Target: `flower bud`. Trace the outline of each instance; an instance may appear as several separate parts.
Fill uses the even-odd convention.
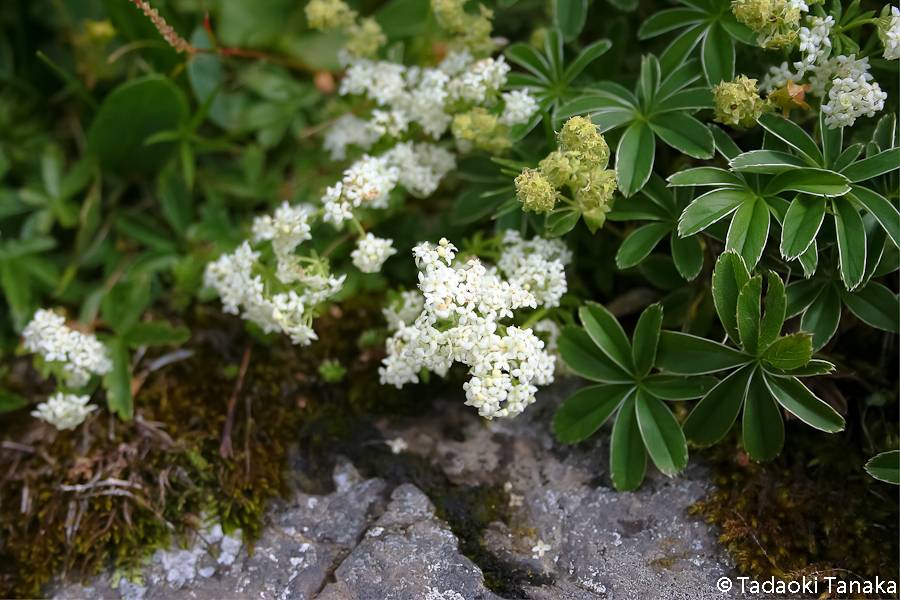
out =
[[[555,188],[539,170],[525,168],[521,174],[515,178],[518,200],[523,203],[524,210],[539,213],[552,211],[557,201],[557,194]]]
[[[766,106],[760,97],[756,79],[749,79],[744,75],[740,75],[730,82],[722,82],[713,88],[716,105],[715,109],[716,121],[728,125],[744,128],[753,126],[764,111]]]

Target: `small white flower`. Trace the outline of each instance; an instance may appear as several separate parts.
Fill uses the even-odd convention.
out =
[[[86,334],[71,329],[65,325],[65,318],[49,310],[39,309],[23,331],[23,346],[26,350],[40,354],[46,361],[63,363],[66,374],[66,383],[69,387],[76,388],[86,385],[92,374],[103,375],[111,371],[113,366],[107,348],[92,334]]]
[[[515,494],[510,494],[509,507],[519,507],[523,506],[524,496],[519,495]]]
[[[79,396],[60,392],[49,398],[47,402],[39,404],[36,410],[30,414],[54,426],[59,430],[73,430],[82,423],[90,412],[96,409],[98,405],[88,405],[89,396]]]
[[[383,239],[375,237],[372,233],[368,233],[365,237],[358,240],[357,247],[351,254],[353,264],[361,271],[365,273],[376,273],[380,271],[386,259],[397,252],[392,246],[393,241],[389,239]]]
[[[537,111],[539,107],[535,98],[529,95],[527,89],[523,91],[518,90],[502,94],[505,101],[505,106],[502,114],[498,120],[500,124],[511,126],[527,123],[530,119]]]
[[[386,440],[385,442],[391,449],[394,454],[399,454],[404,451],[408,449],[408,444],[402,437],[398,437],[392,440]]]
[[[760,86],[768,95],[774,91],[787,85],[788,80],[799,81],[800,77],[792,72],[790,68],[789,63],[786,61],[779,66],[774,66],[769,69],[769,73],[766,74]]]
[[[531,549],[534,554],[533,558],[538,558],[543,557],[545,553],[551,551],[551,546],[543,542],[543,540],[538,540],[537,544]]]
[[[346,148],[350,145],[354,145],[366,150],[370,149],[373,144],[378,141],[380,136],[369,128],[366,121],[348,113],[336,121],[325,135],[323,148],[329,152],[332,160],[344,160],[346,156]]]
[[[829,16],[824,19],[817,17],[807,17],[813,28],[801,27],[799,31],[799,50],[805,53],[803,60],[794,63],[794,67],[798,69],[798,77],[802,77],[808,69],[816,65],[820,58],[824,58],[831,46],[830,31],[835,24],[833,16]]]

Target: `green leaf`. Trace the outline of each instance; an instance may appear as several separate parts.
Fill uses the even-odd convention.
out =
[[[632,345],[632,355],[637,377],[642,378],[646,376],[652,368],[655,361],[663,315],[663,310],[660,305],[654,304],[645,309],[639,319],[634,333]]]
[[[635,398],[632,394],[620,408],[613,428],[610,451],[610,462],[613,482],[617,490],[624,491],[631,491],[637,488],[643,480],[646,469],[646,452],[637,418],[635,404]]]
[[[804,273],[804,277],[808,278],[813,276],[817,270],[818,262],[818,250],[816,241],[814,241],[810,246],[798,259],[801,264]]]
[[[721,440],[727,433],[736,420],[741,407],[746,397],[751,376],[755,369],[755,365],[749,364],[734,372],[716,385],[695,407],[683,425],[683,430],[687,439],[700,446],[710,446]]]
[[[563,360],[567,365],[584,378],[594,381],[609,383],[623,383],[632,381],[632,376],[611,360],[606,354],[602,352],[584,329],[573,325],[562,327],[562,332],[558,339],[558,349]]]
[[[626,197],[632,195],[643,187],[649,178],[652,170],[655,152],[655,141],[653,132],[645,121],[635,121],[626,130],[617,147],[616,167],[619,189]]]
[[[664,207],[649,198],[639,195],[635,195],[626,202],[621,202],[613,206],[613,208],[607,215],[607,219],[613,221],[645,220],[660,221],[667,221],[673,218],[672,212],[673,206]],[[647,188],[653,180],[652,176],[650,180],[640,194],[646,194]],[[675,203],[670,199],[673,204]]]
[[[900,299],[883,285],[871,280],[865,287],[855,292],[851,292],[841,289],[840,296],[851,312],[864,322],[873,327],[889,332],[900,333]]]
[[[639,389],[636,396],[636,409],[638,423],[643,440],[653,462],[663,474],[672,477],[682,470],[687,466],[688,454],[687,444],[681,428],[669,409],[663,402]]]
[[[825,161],[822,153],[818,146],[805,130],[795,123],[775,114],[762,114],[758,121],[763,128],[795,149],[812,165],[824,166]]]
[[[120,282],[113,286],[112,290],[103,298],[101,306],[102,314],[104,319],[118,336],[123,336],[135,324],[149,303],[150,299],[150,287],[148,282],[145,278],[131,282]]]
[[[652,103],[661,82],[661,77],[660,66],[657,58],[653,54],[641,56],[641,68],[637,86],[638,97],[643,100],[643,105],[648,105]]]
[[[662,331],[660,335],[656,364],[657,368],[668,373],[686,375],[696,375],[713,373],[741,365],[750,361],[750,357],[732,348],[713,341],[683,333],[671,331]]]
[[[661,99],[653,110],[654,114],[654,119],[659,120],[663,118],[661,113],[669,113],[673,111],[694,111],[702,109],[711,109],[715,107],[714,97],[710,90],[703,88],[696,88],[678,91],[668,96],[662,96],[662,90],[665,86],[665,83],[657,97]]]
[[[626,335],[616,318],[604,307],[600,303],[588,302],[579,309],[579,315],[586,332],[600,349],[606,355],[621,368],[629,373],[633,373],[632,351]]]
[[[834,369],[834,365],[828,361],[813,359],[803,366],[788,370],[778,369],[769,365],[762,365],[767,372],[777,376],[798,377],[807,377],[831,373]]]
[[[663,400],[671,400],[676,401],[700,398],[707,394],[719,382],[716,378],[709,376],[682,376],[676,375],[654,374],[644,378],[641,383],[642,387],[649,393]]]
[[[841,314],[841,302],[836,287],[828,284],[815,298],[804,312],[800,324],[801,331],[812,333],[812,345],[814,350],[818,351],[827,344],[837,330]]]
[[[724,218],[736,210],[744,203],[755,202],[756,197],[748,191],[743,189],[717,189],[706,193],[693,200],[684,211],[679,219],[678,232],[682,237],[690,236],[703,230],[712,224]]]
[[[18,395],[8,391],[0,389],[0,413],[10,412],[24,407],[28,405],[28,401],[24,398]]]
[[[843,195],[850,191],[849,181],[842,175],[827,170],[808,168],[800,168],[782,172],[775,176],[769,183],[765,191],[765,195],[775,195],[787,191],[803,192],[813,195],[831,197]]]
[[[824,197],[799,194],[790,204],[782,224],[781,255],[788,260],[796,259],[807,250],[815,239],[824,219],[826,208],[826,201]]]
[[[692,157],[704,159],[712,158],[715,148],[711,132],[696,119],[681,113],[659,113],[650,118],[650,126],[655,134],[668,145]]]
[[[616,384],[612,385],[598,385],[583,388],[565,400],[556,412],[553,419],[554,431],[558,440],[563,443],[576,443],[588,438],[598,430],[635,390],[634,384]]]
[[[863,144],[858,143],[850,146],[838,157],[830,168],[835,171],[841,172],[858,158],[861,154],[864,148]],[[838,130],[842,130],[844,128],[835,128]]]
[[[451,217],[453,223],[462,225],[474,222],[488,215],[501,206],[507,198],[516,196],[514,188],[502,193],[487,197],[483,196],[485,192],[494,189],[484,185],[475,185],[469,187],[459,194],[454,202]],[[577,212],[572,226],[579,220]]]
[[[168,322],[160,321],[146,323],[140,322],[131,326],[122,338],[131,348],[137,348],[143,346],[154,346],[177,345],[185,343],[190,338],[190,330],[185,327],[174,327]]]
[[[700,167],[679,172],[671,176],[667,180],[669,185],[674,187],[681,186],[704,186],[727,187],[735,187],[742,188],[746,187],[746,183],[742,177],[736,173],[727,170],[714,167]]]
[[[808,425],[817,429],[832,433],[843,430],[845,426],[845,421],[832,407],[817,397],[796,378],[765,375],[765,381],[770,391],[782,406]]]
[[[878,221],[888,234],[895,245],[900,247],[900,211],[890,202],[880,194],[862,186],[854,185],[850,195],[850,199],[864,207]]]
[[[729,228],[726,240],[726,250],[738,252],[751,268],[756,265],[762,254],[767,240],[770,223],[770,217],[767,205],[764,200],[757,198],[741,205],[735,213]]]
[[[777,174],[797,168],[808,168],[807,164],[801,159],[792,155],[774,150],[754,150],[742,154],[730,160],[730,165],[733,170],[752,173],[771,174]]]
[[[669,72],[673,70],[684,63],[687,57],[705,35],[709,27],[707,23],[700,23],[696,25],[689,25],[668,45],[660,56],[660,62],[663,72]]]
[[[710,90],[703,88],[683,89],[695,82],[702,76],[702,72],[697,68],[696,60],[689,60],[667,74],[663,72],[663,79],[656,95],[656,100],[666,104],[671,97],[674,101],[673,106],[679,105],[685,102],[692,102],[687,97],[696,93],[694,100],[700,99],[705,106],[714,107],[713,97]],[[675,100],[675,96],[681,96],[681,99]]]
[[[14,320],[14,327],[18,332],[25,326],[26,320],[31,314],[31,302],[32,290],[31,279],[20,261],[10,260],[1,260],[0,265],[0,283]]]
[[[144,215],[140,216],[132,216],[120,215],[115,222],[116,230],[152,250],[171,253],[177,251],[177,244],[172,238],[171,233],[167,231],[152,219]]]
[[[761,320],[759,345],[760,349],[766,348],[778,338],[785,320],[787,300],[784,283],[777,274],[771,271],[767,273],[768,283],[765,300],[765,312]]]
[[[820,110],[820,129],[822,137],[822,141],[824,164],[826,168],[839,171],[844,167],[838,168],[836,165],[842,153],[843,137],[843,127],[829,128],[823,123],[826,116],[824,112]]]
[[[893,148],[856,162],[843,169],[842,173],[847,179],[853,183],[863,182],[878,176],[895,170],[900,169],[900,148]]]
[[[162,75],[150,75],[123,83],[109,94],[99,108],[88,133],[88,146],[91,152],[97,155],[103,168],[118,173],[148,173],[158,171],[178,149],[175,141],[145,146],[145,139],[161,131],[177,129],[188,117],[188,104],[179,87]]]
[[[548,84],[552,81],[550,70],[550,66],[542,55],[530,44],[520,42],[508,47],[504,52],[505,57],[510,61],[524,68],[536,76],[542,81]]]
[[[568,42],[577,37],[581,32],[585,24],[587,15],[587,0],[553,0],[553,20],[554,26],[558,28],[562,34],[564,40]]]
[[[130,420],[133,416],[133,399],[131,389],[131,370],[129,354],[124,340],[116,339],[109,344],[110,354],[113,364],[113,369],[103,376],[103,385],[107,392],[107,401],[110,412],[118,415],[125,420]]]
[[[846,198],[840,197],[833,199],[841,275],[847,289],[852,291],[860,284],[864,275],[867,251],[865,226],[858,211]]]
[[[795,333],[776,340],[765,352],[762,359],[776,369],[787,370],[797,369],[805,365],[810,361],[813,352],[811,335],[806,333]]]
[[[673,8],[652,13],[650,17],[645,20],[638,31],[638,39],[642,40],[649,39],[685,26],[691,24],[698,24],[703,20],[704,14],[692,8]]]
[[[583,48],[566,69],[564,73],[563,81],[566,85],[570,83],[589,65],[612,47],[612,43],[606,39],[601,39]]]
[[[759,275],[750,279],[742,288],[738,296],[737,311],[737,325],[740,341],[745,351],[751,355],[756,356],[760,351],[760,325],[761,311],[760,304],[762,289],[762,279]]]
[[[784,424],[778,407],[760,372],[751,378],[747,393],[743,416],[743,440],[744,446],[750,458],[756,461],[765,461],[773,459],[780,454],[784,441]]]
[[[716,149],[720,154],[730,162],[740,155],[741,151],[732,138],[720,127],[714,124],[708,124],[707,126],[714,138]]]
[[[682,277],[689,281],[695,279],[702,269],[704,258],[703,248],[701,244],[698,236],[680,237],[673,231],[670,240],[672,255],[675,265]]]
[[[702,56],[703,69],[708,83],[711,87],[734,79],[735,61],[735,50],[731,35],[717,22],[711,25],[703,41]]]
[[[376,15],[376,20],[382,27],[383,33],[392,41],[398,38],[410,37],[424,33],[429,25],[431,14],[430,3],[426,0],[393,0],[385,5]]]
[[[616,255],[616,264],[621,269],[632,267],[641,262],[656,246],[662,238],[672,230],[672,225],[668,223],[651,223],[635,230],[625,239]]]
[[[581,216],[580,212],[568,210],[556,210],[548,215],[546,223],[546,231],[549,236],[554,237],[558,237],[567,233],[573,229]]]
[[[868,461],[865,466],[866,471],[874,478],[884,482],[896,485],[900,485],[900,450],[892,450],[877,455]]]

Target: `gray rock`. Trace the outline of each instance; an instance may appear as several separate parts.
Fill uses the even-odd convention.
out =
[[[482,573],[470,560],[459,553],[458,542],[445,524],[434,515],[435,507],[419,488],[405,483],[394,490],[386,512],[367,533],[365,538],[335,572],[336,583],[327,584],[318,600],[357,600],[380,599],[409,600],[493,600],[499,598],[484,587]]]

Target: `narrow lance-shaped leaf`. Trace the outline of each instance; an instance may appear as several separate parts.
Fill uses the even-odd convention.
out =
[[[743,441],[746,450],[751,459],[758,461],[766,461],[775,458],[781,451],[784,441],[784,424],[777,405],[771,393],[763,380],[763,375],[757,371],[751,379],[748,389],[743,416]]]
[[[825,197],[800,194],[791,202],[784,219],[782,227],[781,253],[784,258],[792,260],[798,257],[807,250],[814,240],[822,224],[826,210],[826,201]]]
[[[805,423],[817,429],[828,432],[836,432],[844,429],[845,421],[832,407],[817,397],[797,379],[793,377],[781,377],[766,375],[765,380],[767,385],[771,392],[781,405]]]
[[[643,187],[651,174],[655,152],[655,141],[653,133],[645,121],[635,121],[627,129],[621,139],[617,148],[616,167],[619,188],[624,196],[630,196]]]
[[[599,304],[591,302],[581,307],[579,311],[579,316],[586,331],[603,353],[624,370],[631,373],[633,369],[633,364],[631,354],[631,348],[626,335],[618,321],[606,308]]]
[[[632,345],[633,359],[637,377],[643,378],[649,373],[653,366],[656,356],[663,315],[663,310],[660,305],[654,304],[645,309],[639,319],[634,333]]]
[[[586,439],[598,430],[621,405],[624,400],[636,390],[632,384],[613,384],[592,386],[583,388],[568,398],[555,413],[553,421],[554,430],[557,437],[562,443],[576,443]]]
[[[785,320],[786,308],[787,301],[784,284],[778,275],[770,271],[767,275],[768,286],[765,299],[765,311],[761,320],[759,345],[761,350],[766,348],[778,338]]]
[[[683,212],[679,220],[678,233],[684,237],[700,232],[712,224],[724,218],[736,210],[743,204],[755,200],[753,194],[743,189],[718,189],[706,193],[692,201]]]
[[[742,288],[738,298],[737,311],[737,325],[741,343],[746,352],[755,356],[759,351],[761,310],[760,306],[762,286],[762,278],[757,276],[750,279]]]
[[[737,343],[740,341],[737,323],[737,307],[738,299],[741,290],[750,278],[749,272],[741,256],[734,252],[724,252],[717,261],[712,280],[712,294],[718,315],[729,337]]]
[[[896,485],[900,485],[900,450],[891,450],[877,455],[868,461],[865,466],[866,471],[875,479]]]
[[[754,371],[754,365],[750,364],[738,369],[723,380],[704,397],[695,407],[683,425],[683,431],[688,439],[701,446],[710,446],[721,440],[727,433],[736,420],[747,393],[750,378]]]
[[[570,325],[563,328],[558,340],[558,349],[565,363],[580,375],[592,381],[609,382],[628,382],[632,381],[632,376],[614,362],[600,350],[585,330],[574,325]]]
[[[610,463],[614,485],[618,490],[629,491],[636,489],[643,479],[646,469],[646,452],[637,419],[634,395],[628,398],[619,410],[613,430],[610,451]]]
[[[681,428],[669,409],[663,402],[643,391],[639,390],[636,397],[637,420],[645,446],[655,464],[663,474],[672,477],[686,467],[688,458],[687,444]]]
[[[861,282],[864,274],[867,250],[865,228],[861,217],[858,212],[846,198],[838,197],[833,200],[833,205],[835,212],[841,275],[847,289],[854,290]]]
[[[715,373],[722,370],[745,364],[751,360],[749,356],[717,342],[683,333],[670,331],[661,331],[657,354],[656,366],[667,373],[690,375]]]

